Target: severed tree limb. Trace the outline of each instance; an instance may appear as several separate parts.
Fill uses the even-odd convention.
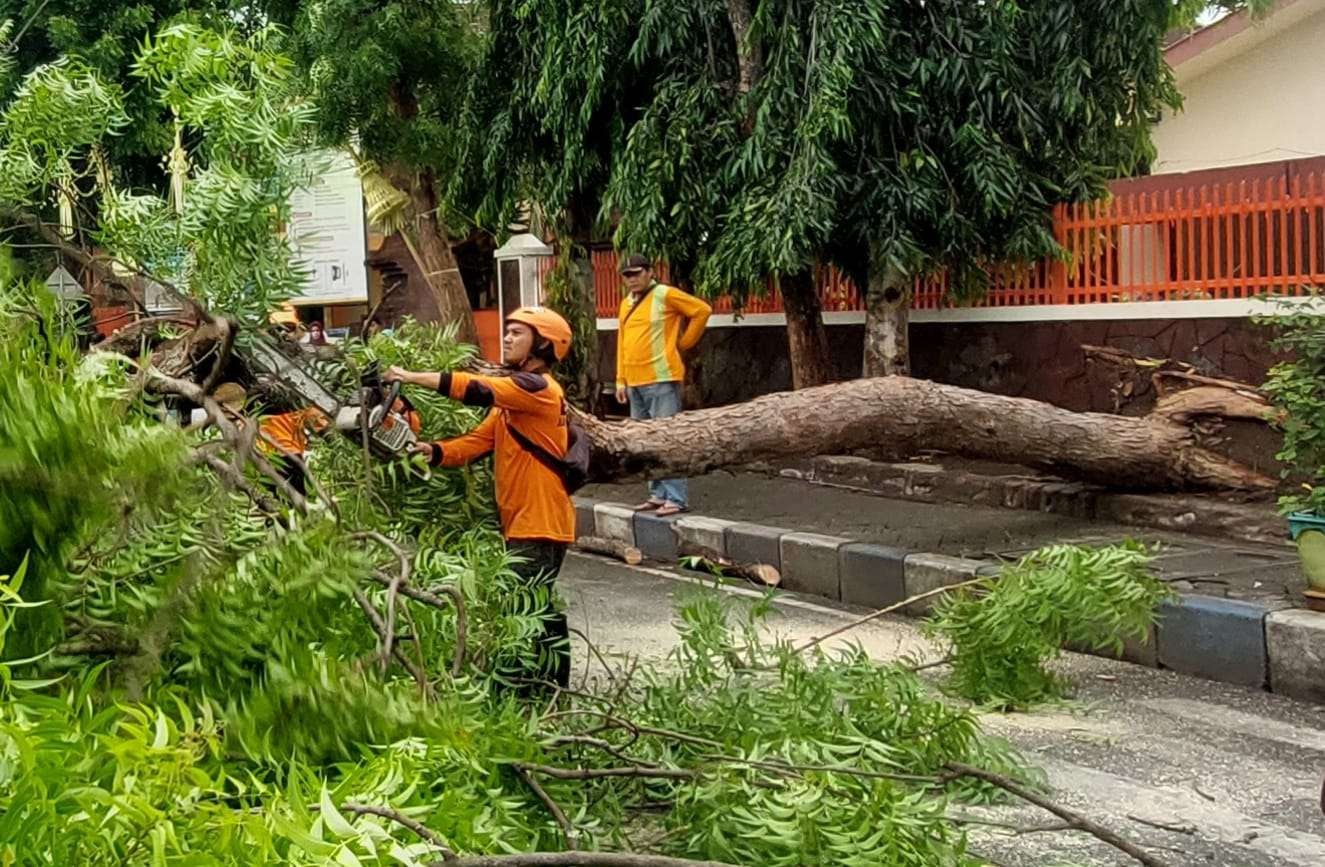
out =
[[[433,588],[436,592],[445,595],[450,599],[451,605],[433,593],[405,585],[400,587],[400,593],[412,599],[429,605],[440,610],[445,610],[449,607],[455,610],[457,617],[456,630],[457,634],[455,655],[450,673],[454,677],[459,677],[462,672],[466,655],[467,635],[467,612],[463,596],[457,588],[449,585],[439,585]],[[372,577],[381,585],[389,587],[392,579],[385,575],[376,572]]]
[[[363,591],[356,588],[353,592],[356,601],[364,612],[379,637],[379,642],[384,642],[386,627],[381,616]],[[431,686],[424,671],[396,647],[392,655],[414,678],[426,696],[431,694]]]
[[[1274,408],[1264,397],[1255,392],[1243,389],[1230,389],[1220,386],[1204,385],[1160,394],[1150,414],[1185,423],[1201,416],[1213,416],[1267,422],[1273,416]]]
[[[380,806],[359,804],[352,802],[346,802],[341,805],[341,810],[356,815],[370,815],[388,819],[401,825],[437,848],[447,863],[457,858],[454,852],[439,834],[421,823],[392,808]]]
[[[1277,485],[1271,478],[1199,445],[1192,430],[1162,417],[1132,418],[1100,413],[1073,412],[1039,401],[1003,396],[901,376],[866,379],[768,395],[741,404],[691,411],[665,419],[606,422],[578,412],[576,418],[594,443],[593,471],[596,478],[622,480],[645,476],[692,476],[751,461],[839,452],[889,441],[902,445],[938,448],[961,455],[1043,467],[1114,488],[1154,489],[1271,490]]]
[[[1107,828],[1073,811],[1054,802],[1016,781],[997,773],[956,761],[949,761],[944,765],[956,777],[967,776],[981,780],[1052,813],[1069,824],[1073,829],[1087,832],[1131,857],[1147,867],[1168,867],[1168,863],[1159,859]]]
[[[498,855],[468,855],[436,863],[429,867],[741,867],[725,862],[687,859],[656,855],[608,852],[559,852],[555,853],[529,853]]]
[[[918,594],[901,601],[882,608],[808,641],[794,650],[798,653],[811,649],[827,640],[885,615],[902,609],[916,602],[962,588],[974,586],[989,581],[989,577],[982,576],[954,584],[944,586]]]
[[[737,563],[727,558],[694,553],[690,546],[682,545],[682,565],[693,571],[702,571],[728,578],[740,578],[762,587],[778,587],[781,582],[781,573],[777,568],[767,564],[757,563]]]
[[[575,548],[586,552],[615,558],[631,565],[638,565],[643,559],[642,552],[637,548],[616,540],[589,536],[584,536],[577,539],[574,543]]]
[[[578,850],[578,834],[575,828],[563,810],[541,785],[529,769],[521,765],[516,765],[515,769],[525,783],[550,812],[561,829],[567,849],[573,851]]]

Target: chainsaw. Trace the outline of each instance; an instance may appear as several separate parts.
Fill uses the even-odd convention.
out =
[[[363,435],[365,423],[370,451],[379,458],[389,460],[408,454],[418,440],[405,417],[393,410],[402,389],[399,381],[383,386],[378,365],[374,362],[361,377],[357,394],[351,400],[342,400],[329,388],[300,360],[291,357],[281,350],[276,341],[264,334],[251,334],[243,347],[236,345],[235,350],[252,372],[274,382],[298,404],[317,409],[332,421],[332,427],[358,442]]]

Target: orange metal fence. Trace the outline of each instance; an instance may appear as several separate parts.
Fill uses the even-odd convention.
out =
[[[991,268],[991,287],[974,306],[988,307],[1164,301],[1247,299],[1262,295],[1299,295],[1312,286],[1325,285],[1325,172],[1294,172],[1219,183],[1157,185],[1161,177],[1147,179],[1150,189],[1128,189],[1129,182],[1120,183],[1108,200],[1057,206],[1053,215],[1053,231],[1065,257],[1021,266],[1002,265]],[[597,250],[592,254],[598,316],[614,317],[623,291],[614,250]],[[834,269],[824,268],[817,277],[824,311],[862,310],[864,303],[858,288]],[[936,309],[948,306],[946,276],[939,274],[915,282],[913,308]],[[744,314],[781,312],[781,300],[772,284],[765,297],[749,301]],[[732,312],[730,298],[716,301],[715,312]],[[660,278],[667,279],[665,266],[660,267]]]

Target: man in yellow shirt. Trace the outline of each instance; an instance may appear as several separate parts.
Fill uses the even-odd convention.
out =
[[[640,255],[633,255],[625,260],[621,270],[628,293],[620,305],[616,366],[616,395],[619,402],[629,402],[631,418],[648,419],[669,417],[681,412],[685,368],[682,354],[695,346],[702,336],[712,312],[711,306],[702,300],[677,288],[656,282],[650,261]],[[637,511],[652,511],[663,517],[688,511],[688,488],[684,479],[651,480],[648,500],[637,507]]]

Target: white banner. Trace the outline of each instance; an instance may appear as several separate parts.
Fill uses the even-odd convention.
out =
[[[290,299],[293,304],[319,304],[366,303],[368,299],[365,228],[362,187],[353,162],[347,154],[338,151],[327,154],[327,171],[308,188],[299,190],[292,197],[290,235],[298,259],[312,274],[303,294]]]

